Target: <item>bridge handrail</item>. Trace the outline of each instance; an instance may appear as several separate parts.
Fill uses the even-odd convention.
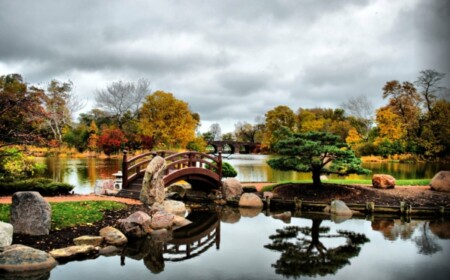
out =
[[[138,155],[128,159],[127,155],[126,149],[123,153],[122,170],[122,182],[123,188],[127,187],[129,182],[145,171],[146,166],[154,157],[158,155],[162,157],[167,161],[169,161],[166,171],[166,176],[172,168],[176,167],[180,168],[183,164],[187,164],[187,167],[197,167],[197,162],[199,162],[201,168],[213,170],[218,174],[220,179],[222,178],[222,161],[221,152],[217,158],[215,157],[201,152],[191,151],[178,153],[171,151],[153,151]],[[140,160],[149,156],[152,158]],[[209,159],[210,161],[204,160]]]

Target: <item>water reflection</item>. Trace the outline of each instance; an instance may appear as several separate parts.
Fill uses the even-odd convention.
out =
[[[358,256],[362,245],[370,240],[364,234],[360,234],[350,231],[339,230],[334,234],[329,234],[331,228],[327,227],[321,227],[322,219],[312,218],[312,227],[287,226],[282,229],[277,229],[275,234],[270,236],[272,243],[264,246],[265,248],[281,252],[280,258],[271,266],[275,268],[275,272],[289,278],[291,276],[295,278],[303,276],[308,276],[313,277],[334,274],[343,267],[350,264],[349,259]],[[322,241],[324,239],[345,238],[344,244],[331,248],[326,248]]]
[[[220,247],[220,222],[218,216],[215,212],[197,211],[193,211],[186,217],[193,223],[179,229],[174,230],[173,232],[167,231],[161,234],[136,240],[129,242],[122,252],[121,257],[121,265],[126,266],[126,258],[137,260],[143,260],[144,266],[154,274],[164,271],[166,261],[177,262],[197,257],[215,245],[217,251]]]
[[[418,249],[418,254],[429,255],[434,254],[443,250],[442,246],[438,244],[439,239],[450,239],[450,222],[444,220],[422,221],[406,221],[398,219],[374,219],[371,224],[373,230],[381,232],[386,240],[396,241],[399,237],[403,240],[412,240]]]

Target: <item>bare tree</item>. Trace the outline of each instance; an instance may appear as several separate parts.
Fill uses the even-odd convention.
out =
[[[420,72],[420,76],[418,78],[415,82],[415,84],[418,88],[424,103],[425,108],[430,114],[433,118],[434,113],[433,110],[433,106],[436,101],[441,93],[445,88],[439,86],[440,81],[444,78],[445,74],[437,72],[438,71],[427,69],[429,70],[424,70]]]
[[[211,138],[216,141],[218,141],[222,139],[222,134],[220,125],[217,123],[213,123],[210,127],[209,131],[211,134]]]
[[[366,96],[361,95],[361,96],[351,98],[346,102],[340,105],[346,112],[352,125],[356,130],[362,139],[367,140],[370,131],[374,123],[374,109],[373,105]]]
[[[95,95],[95,99],[97,107],[101,108],[117,118],[119,127],[122,128],[124,121],[125,114],[131,114],[132,118],[136,116],[143,101],[146,95],[150,94],[150,82],[146,79],[141,78],[136,83],[120,81],[114,82],[107,86],[106,89],[96,90]]]

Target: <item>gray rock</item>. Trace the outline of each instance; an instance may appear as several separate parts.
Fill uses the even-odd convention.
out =
[[[222,188],[222,192],[224,199],[228,201],[233,198],[240,196],[243,192],[243,190],[241,182],[235,178],[228,178],[223,181]]]
[[[42,235],[48,235],[51,227],[51,217],[52,213],[50,204],[37,192],[17,192],[12,195],[11,215],[10,219],[14,229],[14,233],[33,235],[37,236]]]
[[[155,156],[149,163],[146,169],[143,180],[142,188],[140,194],[140,200],[146,205],[153,205],[153,203],[162,203],[165,198],[165,190],[163,178],[166,165],[165,159],[159,156]]]
[[[260,197],[253,193],[243,193],[239,201],[239,206],[242,207],[261,208],[263,207],[263,203]]]
[[[187,188],[185,184],[180,183],[176,183],[169,186],[166,191],[168,193],[175,193],[180,197],[182,198],[185,197]],[[191,188],[190,185],[189,188]]]
[[[11,224],[2,222],[0,220],[0,247],[8,246],[12,244],[13,234],[13,227]]]
[[[90,236],[84,235],[86,236],[81,236],[74,239],[73,241],[75,245],[80,245],[78,246],[85,245],[91,245],[96,247],[101,245],[103,242],[104,238],[100,236]]]
[[[72,260],[80,260],[90,258],[94,256],[98,255],[98,249],[95,247],[91,245],[75,245],[77,246],[72,246],[64,248],[52,250],[49,253],[52,257],[61,262],[62,261],[64,262]]]
[[[350,217],[354,214],[353,213],[343,201],[339,200],[333,200],[331,203],[330,209],[330,213],[339,216],[346,216]]]
[[[49,254],[43,251],[38,250],[27,246],[16,244],[18,245],[14,245],[3,247],[0,253],[0,271],[5,272],[13,273],[22,272],[42,272],[49,271],[54,268],[57,264],[56,260]]]
[[[430,183],[430,186],[432,190],[443,192],[450,192],[450,171],[439,171],[432,179]]]
[[[151,221],[151,217],[146,213],[141,211],[137,211],[125,219],[118,220],[118,227],[126,236],[131,237],[139,238],[147,235],[150,230]]]
[[[119,247],[125,245],[128,241],[128,240],[124,234],[116,228],[108,226],[108,227],[103,228],[100,230],[100,234],[104,239],[105,243],[106,243],[110,245],[119,246]]]

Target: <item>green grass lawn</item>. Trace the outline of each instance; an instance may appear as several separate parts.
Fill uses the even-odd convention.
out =
[[[50,203],[52,210],[52,229],[60,230],[60,229],[82,225],[87,225],[102,220],[103,216],[102,211],[109,210],[118,210],[123,209],[127,206],[121,203],[110,201],[83,201],[79,202],[70,202]],[[0,204],[0,220],[4,222],[9,222],[10,216],[10,204]]]
[[[322,183],[324,184],[328,183],[332,184],[353,185],[372,185],[371,179],[363,180],[354,180],[334,179],[327,180],[323,180]],[[404,179],[402,180],[396,180],[396,186],[429,186],[431,179]],[[263,187],[262,191],[272,191],[276,186],[284,184],[288,184],[292,183],[293,184],[312,183],[312,180],[301,180],[297,181],[286,181],[277,183],[264,187]]]

